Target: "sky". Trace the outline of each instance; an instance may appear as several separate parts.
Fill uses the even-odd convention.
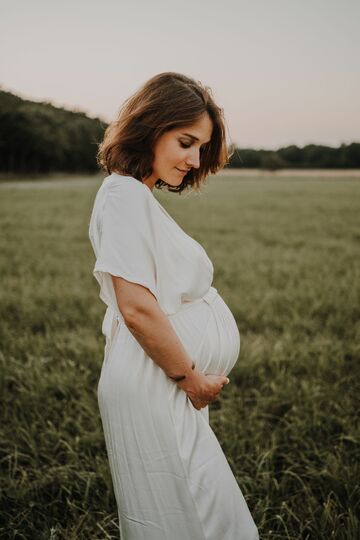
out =
[[[287,145],[323,144],[333,146],[360,140],[360,0],[97,0],[0,0],[0,87],[27,99],[45,101],[74,110],[80,110],[109,122],[115,119],[122,103],[152,76],[165,71],[179,72],[198,80],[210,87],[215,101],[224,111],[229,141],[240,147],[275,149]]]

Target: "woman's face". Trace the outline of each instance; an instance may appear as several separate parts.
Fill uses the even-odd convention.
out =
[[[213,128],[212,122],[207,112],[205,112],[198,121],[186,127],[174,129],[163,134],[156,142],[154,149],[153,174],[142,181],[152,190],[157,180],[160,179],[172,186],[177,186],[181,184],[184,177],[191,168],[199,168],[200,164],[200,148],[211,140]]]

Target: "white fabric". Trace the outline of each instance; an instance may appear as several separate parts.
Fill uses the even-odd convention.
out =
[[[238,359],[240,347],[240,336],[232,313],[212,284],[213,266],[202,246],[183,231],[161,205],[147,186],[136,179],[113,173],[104,180],[96,196],[89,226],[89,235],[96,258],[93,273],[100,286],[100,297],[107,306],[102,327],[106,342],[98,390],[98,401],[118,511],[121,540],[257,540],[258,532],[244,498],[218,441],[209,423],[208,406],[198,412],[184,393],[145,352],[129,331],[118,308],[110,274],[116,275],[146,287],[153,293],[198,369],[205,373],[228,374]]]

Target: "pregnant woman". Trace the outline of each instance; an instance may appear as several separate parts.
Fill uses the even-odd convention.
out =
[[[208,406],[219,394],[239,355],[240,337],[233,315],[213,285],[213,266],[204,249],[175,222],[154,196],[154,187],[180,193],[186,189],[198,190],[209,172],[214,173],[223,168],[228,158],[222,110],[214,103],[210,89],[181,74],[170,72],[153,77],[125,102],[116,121],[109,125],[99,148],[98,160],[108,175],[97,192],[89,225],[89,235],[96,258],[94,275],[100,286],[100,297],[107,306],[102,328],[106,341],[98,391],[98,401],[119,517],[121,540],[257,540],[258,532],[243,496],[220,445],[209,423]]]

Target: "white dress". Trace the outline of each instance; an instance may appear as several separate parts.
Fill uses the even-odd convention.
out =
[[[146,353],[127,328],[119,310],[110,273],[147,287],[154,295],[198,369],[205,373],[228,374],[238,359],[240,347],[240,337],[233,314],[212,285],[213,266],[202,246],[183,231],[156,199],[149,187],[132,177],[113,174],[105,178],[96,196],[89,226],[89,235],[96,258],[93,273],[100,286],[100,297],[107,306],[101,332],[106,336],[103,364],[97,390],[99,407],[118,512],[121,540],[257,540],[258,532],[245,500],[219,443],[209,423],[208,407],[197,411],[186,395]]]

